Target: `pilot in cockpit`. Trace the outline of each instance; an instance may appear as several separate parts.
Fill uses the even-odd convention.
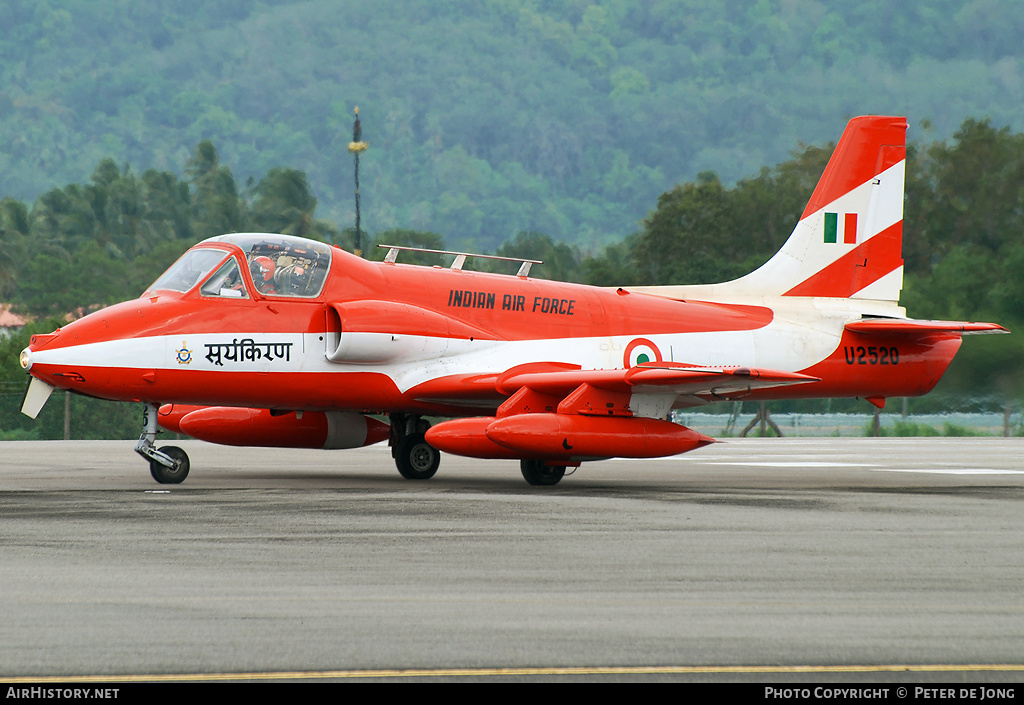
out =
[[[272,295],[277,293],[275,287],[274,282],[275,264],[269,257],[263,256],[258,256],[251,261],[250,266],[251,274],[256,287],[262,294]]]

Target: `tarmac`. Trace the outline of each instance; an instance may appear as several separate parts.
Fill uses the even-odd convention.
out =
[[[0,442],[0,681],[135,680],[647,680],[777,682],[1018,681],[1024,668],[1024,438],[837,439],[733,439],[669,459],[588,462],[555,487],[530,487],[513,461],[481,461],[445,455],[435,479],[409,482],[398,475],[386,446],[344,451],[231,448],[184,440],[192,471],[182,485],[156,485],[131,442]]]

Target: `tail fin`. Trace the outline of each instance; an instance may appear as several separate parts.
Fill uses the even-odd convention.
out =
[[[795,229],[781,249],[764,265],[750,274],[726,285],[744,289],[746,294],[854,298],[897,302],[902,288],[903,262],[901,258],[907,121],[900,117],[865,116],[851,119]]]
[[[902,235],[907,120],[903,117],[863,116],[850,120],[796,227],[781,249],[764,265],[744,277],[720,284],[649,287],[629,287],[633,290],[670,297],[718,300],[743,299],[780,296],[851,298],[897,304],[903,282]]]

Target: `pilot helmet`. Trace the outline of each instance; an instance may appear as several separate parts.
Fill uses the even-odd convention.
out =
[[[268,257],[264,256],[260,256],[253,259],[250,265],[250,270],[252,274],[254,281],[258,282],[263,281],[269,281],[273,278],[275,267],[274,262]]]

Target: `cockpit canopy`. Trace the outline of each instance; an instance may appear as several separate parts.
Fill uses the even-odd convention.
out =
[[[326,244],[293,236],[262,234],[230,234],[207,239],[202,244],[223,243],[238,246],[243,252],[254,283],[260,294],[267,296],[314,298],[322,291],[331,262],[331,248]],[[250,295],[238,264],[229,247],[222,248],[205,246],[190,249],[151,286],[148,291],[165,290],[188,292],[200,282],[204,282],[200,292],[203,296],[246,298]]]

